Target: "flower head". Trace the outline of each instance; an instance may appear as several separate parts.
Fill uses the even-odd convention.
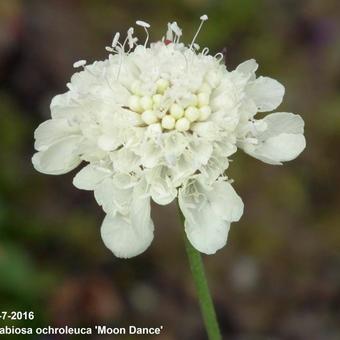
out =
[[[270,164],[281,164],[298,156],[305,147],[305,139],[303,135],[304,123],[300,116],[283,112],[271,114],[262,119],[254,119],[258,112],[272,111],[281,103],[285,88],[276,80],[266,77],[256,77],[257,64],[252,58],[231,71],[226,69],[221,52],[213,57],[207,48],[201,50],[195,42],[198,32],[188,47],[180,41],[182,31],[176,22],[169,23],[165,38],[148,46],[150,24],[143,21],[136,21],[146,33],[146,41],[139,46],[132,27],[128,31],[125,40],[121,44],[119,32],[113,37],[112,46],[106,48],[110,53],[106,60],[87,64],[85,60],[78,61],[73,66],[83,68],[71,77],[67,92],[54,97],[51,103],[51,119],[44,122],[35,131],[35,147],[37,151],[32,158],[33,165],[40,172],[55,175],[67,173],[83,162],[88,162],[74,178],[73,183],[78,189],[93,190],[96,200],[106,213],[101,229],[101,235],[106,246],[118,257],[131,257],[142,253],[150,244],[153,238],[154,225],[150,216],[150,199],[164,206],[178,197],[179,205],[185,217],[185,230],[190,241],[198,250],[207,254],[214,253],[226,244],[230,223],[239,220],[243,212],[243,203],[231,185],[226,173],[230,157],[240,148],[250,155]],[[202,16],[200,29],[207,16]]]

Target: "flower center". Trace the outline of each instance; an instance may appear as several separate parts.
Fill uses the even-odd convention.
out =
[[[142,126],[148,126],[153,125],[162,131],[166,131],[175,130],[183,132],[191,130],[192,123],[206,121],[211,114],[210,99],[212,88],[208,83],[204,82],[198,90],[194,92],[189,92],[178,100],[173,100],[170,95],[172,87],[170,81],[163,78],[159,78],[156,83],[156,89],[152,95],[143,95],[140,88],[140,82],[136,81],[131,87],[132,94],[129,99],[129,108],[140,115]]]

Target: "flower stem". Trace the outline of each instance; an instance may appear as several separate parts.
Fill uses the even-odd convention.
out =
[[[197,293],[202,315],[209,340],[221,340],[222,338],[219,327],[213,303],[207,281],[205,274],[204,266],[200,252],[193,247],[189,241],[186,235],[184,235],[185,239],[185,246],[190,265],[191,270],[193,278]],[[179,208],[181,220],[184,227],[184,217]]]

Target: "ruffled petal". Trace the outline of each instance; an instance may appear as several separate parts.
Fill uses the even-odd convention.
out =
[[[210,186],[205,185],[198,180],[189,183],[179,191],[179,202],[180,208],[185,218],[185,230],[188,238],[192,245],[201,252],[208,254],[213,254],[226,244],[231,221],[235,221],[239,219],[243,212],[243,204],[241,200],[232,188],[229,183],[219,181]]]
[[[258,65],[255,59],[249,59],[237,66],[236,71],[240,72],[246,75],[255,73],[258,68]]]
[[[35,169],[38,171],[46,174],[57,175],[66,173],[72,170],[80,164],[81,160],[79,156],[78,147],[83,137],[77,136],[70,136],[59,141],[53,144],[45,150],[35,153],[32,158],[32,162]]]
[[[35,143],[35,149],[38,151],[43,151],[53,144],[62,139],[69,136],[77,133],[78,129],[70,126],[69,122],[65,119],[51,119],[44,122],[38,126],[34,133]]]
[[[303,119],[298,115],[293,114],[291,113],[282,112],[278,113],[274,113],[257,122],[265,122],[265,131],[253,131],[253,136],[256,142],[255,144],[247,143],[247,140],[242,147],[246,153],[266,163],[276,165],[282,164],[282,162],[293,160],[303,151],[306,145],[305,137],[303,136],[304,126]]]
[[[304,122],[301,116],[296,114],[285,112],[278,112],[267,115],[263,120],[267,125],[267,129],[261,134],[261,138],[264,139],[278,135],[281,133],[300,134],[304,134]]]
[[[108,215],[105,217],[101,227],[101,236],[106,247],[111,250],[114,255],[121,258],[130,258],[139,255],[147,249],[153,240],[153,224],[151,218],[145,225],[139,222],[135,223],[127,216],[118,214],[114,216]]]
[[[289,134],[283,133],[277,136],[269,138],[263,142],[253,151],[248,152],[250,155],[266,163],[279,165],[283,162],[289,161],[295,159],[305,148],[306,144],[305,137],[301,134]]]
[[[90,164],[86,166],[77,173],[73,180],[73,185],[79,189],[86,190],[94,190],[101,181],[112,174],[112,172],[108,169],[97,166]]]
[[[284,86],[277,81],[273,79],[268,77],[263,77],[261,76],[254,81],[248,84],[246,90],[247,94],[252,98],[256,105],[259,112],[271,111],[278,107],[281,103],[285,92]]]
[[[65,119],[74,117],[74,115],[80,112],[81,108],[79,105],[77,105],[75,101],[72,101],[74,93],[70,91],[69,91],[62,94],[57,95],[53,97],[50,105],[51,115],[53,119]]]
[[[153,240],[154,225],[150,215],[150,199],[145,192],[145,183],[134,186],[129,214],[123,215],[119,213],[114,216],[107,215],[104,220],[101,229],[101,235],[104,243],[113,253],[116,257],[128,258],[139,255],[147,249]]]
[[[103,209],[107,214],[113,216],[119,213],[125,215],[129,213],[130,208],[132,192],[132,188],[125,189],[118,187],[111,177],[103,180],[94,190],[95,198],[97,202]]]
[[[206,191],[206,196],[211,205],[211,207],[217,215],[228,221],[233,222],[239,221],[243,213],[244,205],[241,198],[236,192],[230,183],[225,181],[219,180],[214,183],[210,191]]]
[[[146,174],[146,178],[150,186],[150,194],[153,201],[160,205],[166,205],[170,203],[174,200],[177,195],[177,191],[170,178],[168,168],[161,166],[151,170]]]

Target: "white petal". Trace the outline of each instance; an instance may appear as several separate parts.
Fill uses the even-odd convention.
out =
[[[150,186],[150,194],[154,202],[160,205],[166,205],[170,203],[174,200],[177,195],[177,191],[171,180],[169,176],[168,169],[165,167],[160,166],[160,167],[151,170],[146,174],[146,178]]]
[[[171,176],[174,186],[178,187],[179,186],[190,176],[194,174],[197,170],[197,166],[192,162],[192,158],[187,154],[183,154],[177,161],[175,166],[171,168],[170,167]]]
[[[32,158],[32,163],[36,170],[46,174],[57,175],[66,173],[72,170],[80,164],[81,160],[78,154],[78,146],[82,139],[82,137],[78,136],[70,136],[59,141],[52,145],[47,149],[34,154]]]
[[[205,209],[196,213],[195,219],[191,220],[187,219],[185,221],[185,231],[188,238],[190,242],[195,248],[201,252],[209,255],[211,254],[215,254],[217,250],[223,248],[226,244],[230,227],[230,223],[222,219],[217,216],[212,212],[206,209]]]
[[[152,168],[158,165],[162,156],[162,154],[160,146],[156,144],[153,140],[150,140],[143,144],[143,147],[139,150],[140,158],[141,156],[141,161],[140,161],[143,166],[147,168]]]
[[[217,215],[222,217],[225,220],[232,222],[239,221],[243,213],[244,205],[241,198],[238,195],[230,183],[225,181],[220,180],[216,182],[212,185],[212,190],[206,192],[206,195],[211,205],[211,207]]]
[[[72,102],[72,98],[73,92],[69,91],[62,94],[53,97],[50,105],[51,115],[53,119],[64,118],[71,118],[73,115],[73,111],[78,109],[78,107],[75,102]]]
[[[77,128],[71,127],[66,119],[51,119],[44,122],[38,126],[34,133],[35,143],[35,149],[38,151],[43,151],[47,149],[51,145],[64,138],[75,134],[78,130]]]
[[[250,145],[246,143],[243,147],[244,151],[250,155],[266,163],[271,164],[278,165],[285,161],[289,161],[297,157],[304,149],[306,145],[305,137],[303,136],[304,126],[304,121],[299,115],[283,112],[275,113],[266,116],[263,120],[257,121],[259,122],[264,121],[267,125],[267,129],[262,132],[255,133],[254,138],[258,140],[258,143],[254,145]]]
[[[147,249],[153,240],[153,224],[151,218],[146,224],[142,225],[141,223],[133,224],[130,218],[120,214],[114,216],[106,215],[101,227],[101,236],[106,247],[111,250],[114,255],[121,258],[128,258],[139,255]]]
[[[191,128],[197,135],[208,140],[214,141],[216,139],[216,135],[217,135],[219,131],[218,127],[214,122],[210,121],[206,122],[198,123],[196,123],[193,124]]]
[[[198,168],[202,165],[206,165],[208,162],[210,158],[213,151],[213,147],[212,143],[208,142],[205,141],[201,139],[198,139],[188,145],[188,153],[189,151],[192,156],[194,166]]]
[[[119,213],[114,216],[106,216],[102,225],[101,232],[102,237],[105,244],[117,257],[129,258],[138,255],[146,250],[152,242],[153,238],[154,225],[150,216],[150,198],[145,193],[146,187],[144,183],[134,186],[129,214],[123,215]]]
[[[184,186],[179,192],[179,202],[180,208],[185,218],[185,230],[189,240],[195,248],[204,253],[208,254],[212,254],[225,245],[227,241],[228,234],[230,227],[230,221],[239,219],[243,211],[243,203],[228,183],[222,184],[224,182],[217,182],[210,188],[197,181]],[[222,205],[225,201],[225,206]]]
[[[250,59],[246,61],[237,66],[236,71],[240,72],[246,75],[253,73],[255,73],[258,68],[258,66],[257,62],[253,59]]]
[[[125,147],[113,152],[110,156],[111,160],[112,160],[115,171],[123,173],[129,173],[133,171],[137,171],[139,167],[140,161],[140,160],[139,156],[129,149]]]
[[[106,178],[95,188],[94,192],[95,198],[98,204],[102,206],[103,210],[108,214],[112,216],[116,215],[118,213],[126,215],[129,212],[130,208],[132,193],[132,188],[126,189],[119,188],[114,182],[113,178]]]
[[[301,134],[289,134],[283,133],[277,136],[269,138],[256,148],[254,152],[250,154],[254,157],[263,161],[270,164],[281,164],[281,162],[289,161],[295,159],[304,149],[306,145],[305,137]]]
[[[73,180],[73,185],[79,189],[86,190],[94,190],[97,185],[103,180],[111,174],[110,170],[97,166],[90,164],[86,166],[77,173]]]
[[[277,81],[273,79],[268,77],[263,77],[261,76],[249,84],[246,89],[247,94],[253,99],[257,107],[259,112],[264,112],[273,110],[281,104],[284,94],[284,90],[285,92],[284,86]]]
[[[261,135],[262,140],[278,135],[282,133],[303,134],[304,130],[304,122],[300,115],[284,112],[277,112],[268,115],[262,120],[267,123],[267,129]]]
[[[133,188],[133,192],[130,209],[131,223],[137,227],[138,229],[138,225],[144,226],[148,226],[152,225],[152,231],[153,229],[153,224],[150,215],[151,211],[150,202],[150,196],[146,193],[147,187],[146,182],[142,181]]]
[[[177,159],[177,158],[181,156],[185,150],[188,144],[188,140],[183,134],[176,131],[175,132],[171,132],[164,135],[164,145],[165,157],[168,163],[174,165]]]

